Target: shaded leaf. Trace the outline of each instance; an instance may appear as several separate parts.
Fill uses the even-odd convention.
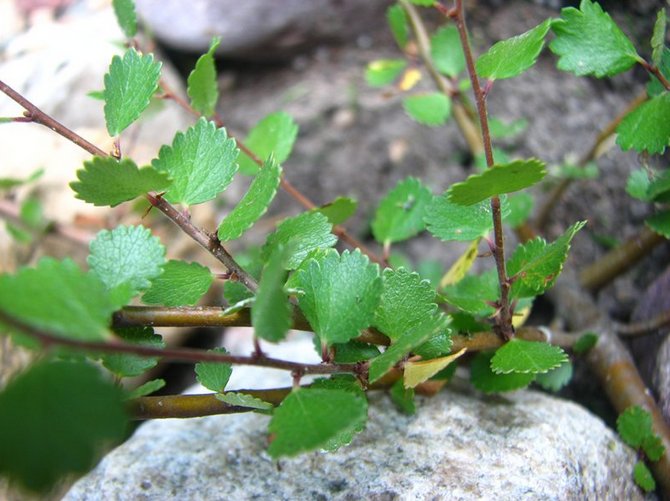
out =
[[[189,75],[187,81],[187,93],[191,101],[191,107],[204,116],[210,116],[214,113],[216,104],[219,96],[217,80],[217,75],[214,57],[215,52],[221,41],[219,37],[214,37],[211,41],[208,51],[197,60],[194,70]]]
[[[573,367],[571,361],[566,361],[560,366],[545,373],[537,374],[536,381],[543,389],[554,392],[558,392],[562,388],[568,384],[572,378],[573,372]]]
[[[341,224],[355,214],[358,204],[356,200],[345,197],[337,197],[336,199],[314,210],[326,216],[332,225],[337,225]]]
[[[416,121],[424,125],[435,126],[445,124],[451,113],[451,100],[441,92],[433,92],[431,93],[426,93],[410,96],[403,99],[403,106],[407,114]]]
[[[237,392],[229,392],[227,393],[220,393],[216,394],[216,398],[221,401],[230,405],[240,407],[246,407],[263,411],[268,411],[274,408],[272,404],[264,401],[251,395]]]
[[[464,71],[465,67],[465,57],[462,48],[457,28],[454,26],[445,26],[437,30],[431,37],[430,41],[431,53],[431,57],[437,70],[441,73],[454,78]]]
[[[416,413],[416,405],[414,399],[415,393],[413,388],[405,388],[401,379],[399,379],[394,383],[389,392],[392,400],[401,412],[408,415],[412,415]]]
[[[500,295],[500,291],[497,276],[495,270],[490,270],[482,274],[467,276],[455,284],[445,287],[442,292],[447,302],[466,312],[481,316],[487,316],[493,313],[494,309],[491,304],[499,299]]]
[[[573,346],[573,351],[578,354],[582,354],[586,352],[596,345],[598,341],[598,336],[595,334],[590,332],[584,334],[577,340]]]
[[[509,123],[506,123],[499,119],[493,118],[489,118],[489,130],[490,134],[493,139],[500,138],[508,138],[516,136],[526,130],[528,126],[528,120],[522,118],[522,119],[515,120]],[[499,162],[503,164],[507,162]]]
[[[520,373],[498,374],[494,373],[491,369],[491,360],[493,356],[493,352],[479,352],[473,359],[470,366],[471,378],[472,384],[479,390],[485,393],[494,393],[511,391],[527,387],[537,376],[532,373]]]
[[[267,160],[271,155],[278,164],[283,164],[289,157],[292,151],[294,143],[298,133],[298,126],[290,115],[284,112],[277,112],[267,116],[252,129],[246,139],[245,144],[260,160]],[[240,173],[251,175],[258,173],[259,167],[247,154],[242,153],[239,160]]]
[[[460,205],[449,201],[449,191],[442,195],[434,198],[431,204],[427,207],[425,219],[428,231],[438,238],[444,241],[456,240],[461,241],[470,241],[486,235],[493,229],[493,223],[490,202],[486,200],[467,206]],[[501,196],[501,213],[504,219],[509,213],[509,207],[505,198]]]
[[[567,355],[560,347],[551,345],[543,342],[529,341],[513,338],[497,350],[491,361],[491,368],[496,374],[523,373],[530,373],[534,374],[545,373],[560,366],[568,360]]]
[[[162,266],[163,272],[156,278],[152,280],[151,286],[142,297],[142,301],[146,304],[158,304],[171,307],[176,306],[193,306],[208,292],[213,280],[213,275],[209,269],[197,263],[189,263],[178,260],[170,260]]]
[[[355,363],[371,359],[379,355],[380,353],[379,349],[374,345],[353,340],[346,343],[333,344],[335,351],[335,363]]]
[[[121,353],[109,353],[102,355],[101,359],[104,366],[118,377],[131,377],[140,375],[158,364],[159,357],[143,357],[131,354]],[[156,348],[161,348],[166,347],[161,335],[154,334],[153,328],[149,327],[124,327],[113,330],[125,343],[136,344]]]
[[[638,460],[635,465],[633,472],[635,483],[640,487],[646,492],[653,492],[656,488],[656,484],[652,474],[649,469],[646,465],[642,460]]]
[[[271,342],[281,341],[286,335],[292,324],[292,308],[288,298],[283,288],[287,275],[283,265],[288,253],[285,248],[281,247],[272,253],[263,270],[256,295],[256,299],[251,308],[251,322],[257,336]]]
[[[126,37],[131,38],[135,36],[137,32],[137,19],[134,2],[133,0],[112,0],[113,8],[119,25],[126,36]]]
[[[509,215],[504,218],[504,222],[513,228],[517,228],[525,223],[532,213],[534,204],[534,198],[528,193],[518,193],[508,197]]]
[[[670,92],[663,92],[647,101],[628,114],[617,127],[617,144],[624,150],[634,149],[635,151],[662,154],[670,143],[670,122],[667,118],[670,114]]]
[[[665,45],[665,37],[667,21],[665,8],[663,8],[658,11],[651,38],[652,58],[652,63],[658,67],[661,63],[663,50]]]
[[[405,60],[401,59],[381,59],[370,62],[366,67],[365,76],[366,82],[373,87],[382,87],[392,83],[403,71],[407,64]]]
[[[160,378],[148,381],[145,383],[130,391],[126,395],[126,399],[129,400],[149,395],[157,391],[165,386],[166,384],[165,380]]]
[[[666,238],[670,238],[670,210],[666,210],[658,213],[646,219],[645,223],[653,230]]]
[[[406,45],[408,41],[409,29],[406,12],[401,5],[396,4],[389,7],[386,12],[386,18],[394,38],[399,47],[403,49]]]
[[[223,392],[229,380],[232,373],[232,367],[230,363],[212,362],[200,362],[195,365],[196,378],[201,385],[215,392]],[[227,354],[226,348],[217,348],[207,351],[215,353]]]

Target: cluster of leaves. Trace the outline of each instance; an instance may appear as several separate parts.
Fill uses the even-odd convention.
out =
[[[499,197],[503,221],[517,227],[528,217],[532,204],[520,192],[544,180],[547,165],[537,158],[510,160],[501,155],[497,163],[436,195],[417,178],[402,179],[380,202],[371,223],[373,236],[385,249],[427,231],[439,240],[468,242],[468,249],[444,274],[441,268],[431,282],[405,266],[381,269],[358,250],[338,252],[333,228],[355,213],[356,202],[345,198],[280,221],[261,248],[239,257],[240,271],[258,278],[258,290],[246,290],[240,282],[225,283],[226,313],[248,307],[256,337],[275,343],[285,340],[298,308],[314,332],[316,349],[334,364],[357,364],[359,377],[341,374],[293,390],[278,407],[247,394],[225,390],[233,369],[229,363],[201,362],[195,365],[196,378],[228,405],[271,414],[269,452],[274,458],[316,449],[333,450],[350,442],[366,425],[368,405],[364,386],[377,382],[396,368],[404,369],[402,377],[391,389],[391,396],[404,412],[415,412],[414,388],[432,378],[448,378],[463,351],[452,352],[453,336],[490,328],[487,320],[501,308],[501,285],[495,268],[477,275],[468,274],[494,224],[490,198]],[[0,276],[0,318],[12,319],[1,327],[22,343],[34,347],[38,344],[25,331],[87,342],[118,340],[131,345],[160,348],[164,343],[151,327],[111,329],[112,314],[133,301],[171,307],[196,305],[211,287],[215,273],[201,264],[167,259],[164,245],[145,226],[121,226],[100,232],[90,244],[87,272],[70,260],[42,259],[36,266]],[[150,165],[139,167],[131,158],[95,157],[85,163],[71,186],[78,198],[95,205],[113,207],[145,195],[187,208],[218,199],[237,175],[252,176],[248,190],[218,223],[216,243],[239,239],[264,215],[274,198],[299,129],[291,116],[281,111],[265,117],[249,133],[244,144],[254,157],[241,152],[226,130],[210,120],[218,98],[214,53],[220,42],[215,38],[188,78],[189,105],[204,116],[159,151]],[[101,442],[120,440],[126,427],[125,400],[154,392],[165,383],[154,379],[131,393],[123,392],[90,363],[63,348],[13,380],[0,394],[0,471],[37,490],[48,488],[61,473],[88,469]],[[490,81],[518,76],[535,64],[550,30],[556,35],[549,48],[559,56],[559,68],[577,73],[609,77],[643,61],[626,37],[596,3],[584,0],[579,9],[564,9],[561,19],[548,19],[524,34],[497,43],[477,60],[477,73]],[[478,353],[471,361],[471,375],[474,386],[486,393],[516,390],[534,382],[555,391],[570,379],[572,368],[564,351],[550,344],[511,339],[495,352]],[[160,87],[161,64],[132,47],[114,58],[104,79],[104,111],[108,134],[116,137],[139,119]],[[551,244],[540,237],[517,247],[506,261],[509,299],[521,314],[555,282],[563,267],[573,238],[585,223],[577,222]],[[619,126],[620,146],[660,154],[668,143],[668,134],[650,125],[668,103],[668,91],[663,88]],[[455,27],[439,29],[431,39],[431,54],[437,70],[461,90],[468,86],[459,80],[466,64]],[[453,97],[438,93],[419,93],[404,98],[403,107],[418,123],[442,125],[450,115]],[[365,73],[369,83],[378,87],[398,81],[399,91],[408,92],[420,78],[420,71],[399,59],[372,62]],[[128,354],[88,353],[117,378],[140,375],[156,365],[157,358]],[[629,191],[648,201],[667,203],[668,176],[637,176],[629,182]],[[388,9],[389,24],[400,49],[407,50],[410,36],[407,13],[402,2]],[[69,437],[81,431],[81,421],[97,422],[66,444],[68,456],[48,438],[33,431],[47,429],[54,415],[60,417],[60,436]],[[132,38],[138,29],[132,0],[113,1],[124,34]],[[390,345],[384,350],[356,339],[368,327],[387,335]],[[498,136],[514,133],[524,125],[497,123]],[[668,49],[654,47],[654,64],[659,65]],[[45,440],[53,454],[37,454]],[[434,2],[413,0],[414,4],[430,6]],[[105,413],[92,417],[91,406]]]

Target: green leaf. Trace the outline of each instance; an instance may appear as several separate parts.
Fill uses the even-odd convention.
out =
[[[656,484],[652,474],[646,465],[642,460],[638,460],[635,465],[633,471],[635,483],[640,487],[646,492],[653,492],[656,488]]]
[[[589,332],[584,334],[577,340],[573,346],[573,352],[577,354],[582,354],[586,352],[596,345],[598,341],[598,337],[595,333]]]
[[[652,435],[646,437],[642,444],[642,448],[646,455],[649,460],[654,461],[659,461],[666,450],[660,437],[656,435]]]
[[[434,315],[423,319],[418,323],[413,326],[393,343],[385,352],[370,361],[368,378],[370,383],[374,383],[394,367],[393,366],[416,347],[424,343],[429,339],[440,332],[447,330],[449,322],[448,317],[442,315],[438,316]]]
[[[494,373],[491,369],[491,360],[493,356],[493,352],[479,352],[473,359],[470,364],[471,380],[472,384],[479,390],[485,393],[494,393],[511,391],[527,387],[535,379],[536,375],[532,373],[521,373],[499,374]]]
[[[542,342],[530,341],[514,338],[506,343],[496,351],[491,361],[491,368],[496,374],[523,373],[530,373],[534,374],[545,373],[560,366],[568,360],[566,353],[559,347]]]
[[[160,378],[148,381],[145,383],[130,391],[126,395],[126,399],[130,400],[149,395],[157,391],[165,386],[166,384],[165,380]]]
[[[381,243],[391,243],[405,240],[417,234],[425,228],[424,218],[428,205],[432,202],[433,196],[429,188],[425,187],[419,179],[409,177],[397,183],[397,184],[380,202],[372,222],[372,231],[376,240]]]
[[[460,41],[458,30],[455,26],[447,26],[439,29],[432,35],[430,40],[431,52],[431,57],[436,68],[439,72],[448,76],[455,78],[464,70],[466,65],[465,58]]]
[[[448,201],[449,191],[435,198],[426,210],[425,220],[428,231],[438,238],[444,241],[455,240],[460,241],[470,241],[486,235],[493,229],[493,223],[490,202],[486,200],[473,205],[465,206]],[[509,215],[509,208],[505,198],[501,196],[501,211],[503,219]]]
[[[184,133],[180,132],[176,134],[171,146],[165,145],[161,147],[158,158],[153,160],[152,164],[158,170],[168,172],[174,181],[167,191],[165,197],[169,202],[190,205],[202,203],[213,199],[227,188],[238,168],[236,161],[239,152],[233,139],[228,137],[225,128],[218,129],[213,122],[208,122],[205,118],[201,118]]]
[[[538,182],[546,175],[545,164],[536,158],[527,160],[518,160],[507,164],[495,165],[482,173],[469,176],[466,181],[453,184],[447,192],[449,201],[456,204],[469,206],[490,198],[490,197],[522,190]]]
[[[215,395],[217,399],[232,406],[241,407],[245,407],[259,410],[260,411],[271,411],[274,407],[272,404],[264,401],[251,395],[235,392],[229,392],[227,393],[219,393]]]
[[[345,197],[337,197],[336,199],[314,210],[326,216],[332,225],[337,225],[341,224],[355,214],[358,204],[356,200]]]
[[[471,275],[467,276],[455,284],[445,287],[442,291],[447,302],[466,312],[481,316],[487,316],[493,313],[495,309],[491,304],[500,298],[500,291],[497,276],[494,269],[480,275]]]
[[[212,37],[208,51],[197,60],[194,70],[189,75],[187,81],[187,93],[191,101],[191,107],[204,116],[211,116],[214,112],[219,96],[216,67],[215,65],[214,54],[221,41],[219,37]]]
[[[292,324],[292,308],[288,298],[283,289],[287,276],[283,264],[288,254],[285,248],[281,247],[272,253],[263,270],[255,301],[251,307],[251,323],[255,330],[255,335],[270,342],[278,342],[284,338]]]
[[[273,436],[268,452],[274,459],[283,456],[294,456],[300,453],[328,446],[329,449],[338,444],[338,438],[351,436],[364,427],[367,420],[367,402],[365,397],[348,390],[312,388],[294,390],[275,410],[268,429]]]
[[[152,280],[151,286],[142,297],[142,302],[150,305],[157,304],[170,307],[179,306],[194,306],[209,289],[213,280],[213,275],[209,269],[197,263],[189,263],[178,260],[170,260],[162,266],[163,272],[156,278]]]
[[[60,361],[38,363],[12,380],[0,394],[0,472],[32,491],[45,493],[56,485],[66,475],[74,473],[82,474],[93,467],[105,445],[121,441],[126,434],[127,418],[124,407],[122,390],[102,378],[98,369],[87,364]]]
[[[569,163],[565,163],[558,166],[552,174],[556,177],[564,179],[580,180],[583,179],[594,179],[598,177],[599,173],[597,164],[590,162],[583,166],[573,165]]]
[[[379,349],[374,345],[353,340],[346,343],[333,344],[335,351],[335,363],[355,363],[371,359],[379,355],[380,353]]]
[[[154,60],[153,54],[141,55],[132,47],[124,55],[123,59],[119,56],[114,56],[104,80],[105,87],[104,92],[105,103],[104,110],[107,129],[111,136],[117,136],[140,116],[143,111],[148,107],[151,98],[157,90],[161,69],[161,63]]]
[[[512,297],[533,297],[543,292],[552,286],[555,282],[562,269],[570,248],[570,244],[574,235],[587,223],[583,221],[574,224],[560,237],[549,245],[540,237],[518,246],[508,263],[508,276],[515,278],[512,287]]]
[[[512,196],[508,197],[509,211],[510,209],[509,215],[504,220],[504,222],[513,228],[517,228],[527,221],[533,211],[534,199],[529,193],[519,193]]]
[[[401,49],[405,47],[408,41],[409,31],[407,16],[402,6],[398,4],[389,7],[386,12],[386,17],[393,36],[396,42]]]
[[[657,18],[655,22],[651,39],[652,57],[652,63],[657,66],[660,66],[664,49],[667,20],[665,8],[661,8],[657,14]]]
[[[0,309],[6,314],[38,329],[43,329],[60,336],[85,340],[103,340],[109,336],[108,326],[113,312],[117,309],[117,305],[112,302],[104,285],[94,273],[85,273],[71,260],[56,261],[50,258],[42,258],[35,268],[22,268],[14,275],[4,274],[0,276]]]
[[[654,435],[652,428],[652,419],[650,413],[641,407],[637,405],[627,408],[617,419],[617,430],[622,439],[629,445],[634,448],[639,448],[647,437]]]
[[[337,241],[337,237],[331,233],[332,227],[325,215],[316,212],[306,212],[297,216],[286,219],[279,224],[274,232],[268,236],[266,243],[262,249],[262,257],[265,261],[279,246],[283,246],[291,250],[291,255],[285,264],[288,269],[296,269],[312,250],[332,247]]]
[[[75,191],[77,198],[98,206],[109,206],[114,207],[123,202],[135,199],[139,196],[151,191],[162,191],[169,187],[171,182],[167,174],[158,171],[151,167],[138,168],[132,160],[125,158],[119,161],[111,157],[95,157],[90,161],[84,162],[84,168],[77,171],[78,181],[70,183],[70,187]]]
[[[573,367],[569,360],[560,365],[560,366],[545,373],[537,374],[536,381],[543,389],[554,392],[558,392],[562,388],[568,384],[572,378],[573,372]]]
[[[392,341],[400,338],[416,324],[429,317],[436,316],[438,311],[435,291],[427,280],[422,280],[418,273],[413,273],[404,268],[394,269],[387,269],[383,271],[382,278],[383,286],[378,308],[376,310],[373,325],[379,330],[388,336]]]
[[[368,258],[357,250],[353,252],[345,251],[340,255],[335,251],[327,251],[314,258],[309,258],[296,274],[296,286],[305,292],[298,299],[300,307],[312,327],[323,343],[330,345],[334,343],[344,343],[359,335],[359,331],[372,323],[374,312],[379,302],[382,288],[378,265],[370,263]]]
[[[670,202],[670,170],[665,170],[658,173],[657,172],[654,178],[649,184],[648,191],[649,200],[656,202]]]
[[[373,87],[382,87],[391,83],[400,75],[407,65],[406,61],[402,59],[381,59],[370,62],[366,67],[365,76],[366,82]]]
[[[140,375],[158,364],[159,357],[143,357],[135,355],[122,353],[115,354],[111,353],[102,355],[102,362],[104,366],[118,377],[131,377]],[[149,327],[126,327],[122,328],[116,328],[115,332],[123,341],[127,343],[156,348],[164,348],[165,344],[161,336],[154,333],[153,328]]]
[[[135,9],[134,0],[113,0],[112,3],[117,20],[118,23],[126,37],[131,38],[135,36],[137,32],[137,18]]]
[[[411,3],[417,5],[426,7],[430,7],[434,5],[435,4],[435,0],[409,0],[410,2]]]
[[[215,392],[223,392],[227,384],[232,373],[232,367],[230,363],[210,362],[200,362],[195,365],[196,378],[201,385]],[[208,351],[214,353],[227,354],[225,348],[216,348]]]
[[[41,168],[36,170],[32,173],[25,179],[9,178],[0,178],[0,190],[7,190],[26,184],[30,183],[36,180],[42,176],[45,170]]]
[[[125,286],[130,297],[149,288],[152,280],[159,276],[163,271],[161,267],[165,261],[165,249],[157,237],[153,236],[148,228],[141,226],[119,226],[112,231],[106,230],[100,231],[90,245],[90,253],[87,259],[90,270],[99,277],[109,290]]]
[[[267,116],[254,127],[246,138],[245,144],[259,159],[264,160],[272,155],[277,164],[283,164],[289,157],[292,151],[294,143],[298,133],[298,126],[290,115],[284,112],[277,112]],[[243,153],[240,157],[239,161],[241,173],[249,175],[257,174],[259,166],[249,157]]]
[[[480,56],[476,63],[477,73],[482,77],[491,80],[510,78],[520,75],[534,65],[544,45],[544,40],[552,24],[553,19],[547,19],[534,28],[522,34],[496,43],[485,53]]]
[[[442,357],[450,353],[452,346],[451,331],[443,331],[438,333],[421,345],[413,349],[413,353],[420,356],[425,360]]]
[[[663,92],[647,101],[625,116],[617,128],[617,144],[624,150],[634,149],[635,151],[662,154],[670,143],[670,120],[666,120],[670,113],[670,92]]]
[[[579,11],[572,7],[564,8],[561,12],[561,19],[554,21],[551,27],[557,37],[550,43],[550,49],[560,58],[557,65],[560,70],[571,72],[579,76],[588,75],[593,75],[599,78],[606,76],[612,76],[627,70],[641,59],[637,53],[633,44],[598,3],[590,0],[582,0]]]
[[[493,118],[489,118],[489,130],[490,134],[493,139],[502,138],[508,138],[516,136],[528,128],[528,121],[525,119],[521,119],[515,120],[509,123],[506,123],[499,119]]]
[[[242,199],[235,207],[221,222],[218,229],[218,237],[223,242],[237,239],[252,226],[267,210],[276,193],[281,179],[282,169],[271,156],[256,175],[249,188]]]
[[[402,379],[398,379],[393,385],[390,390],[390,395],[393,402],[401,412],[408,415],[412,415],[416,413],[416,405],[414,399],[415,393],[413,388],[405,388]]]
[[[646,219],[645,223],[653,230],[666,238],[670,238],[670,210],[666,210],[658,213]]]
[[[446,96],[439,92],[433,92],[431,93],[426,93],[410,96],[403,99],[403,106],[407,114],[416,121],[424,125],[433,126],[441,125],[445,124],[451,113],[451,100]]]

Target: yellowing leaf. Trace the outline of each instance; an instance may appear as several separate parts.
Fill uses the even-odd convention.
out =
[[[398,86],[401,91],[407,91],[411,89],[421,80],[422,76],[421,72],[415,68],[408,68],[404,73],[400,81]]]
[[[414,388],[447,367],[452,362],[460,357],[466,352],[467,348],[463,348],[458,352],[447,356],[429,360],[416,362],[407,362],[404,367],[404,388]]]
[[[513,327],[517,328],[523,325],[528,318],[531,310],[531,306],[529,305],[513,315],[512,321]]]
[[[474,239],[471,244],[463,254],[456,261],[442,278],[439,285],[440,289],[458,282],[463,278],[472,266],[478,254],[478,246],[481,238]]]

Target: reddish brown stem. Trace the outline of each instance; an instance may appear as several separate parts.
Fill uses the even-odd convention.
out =
[[[663,74],[658,66],[651,64],[644,60],[638,61],[645,69],[649,73],[657,78],[666,91],[670,91],[670,82]]]

